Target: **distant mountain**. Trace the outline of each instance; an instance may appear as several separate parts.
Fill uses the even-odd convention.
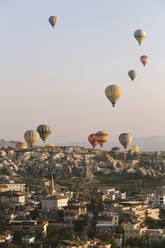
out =
[[[15,147],[15,146],[18,141],[7,141],[3,139],[0,139],[0,147],[7,147],[12,146],[10,147]]]
[[[137,145],[139,146],[141,151],[165,151],[165,136],[152,136],[148,137],[139,137],[134,139],[132,143],[132,145]],[[60,143],[56,145],[65,146],[77,146],[90,148],[91,147],[88,141],[74,141],[72,142]],[[9,147],[7,146],[15,147],[15,146],[18,141],[7,141],[3,139],[0,139],[0,147]],[[110,141],[103,147],[107,150],[111,150],[112,147],[117,146],[121,147],[120,143],[119,142],[111,141],[111,138]],[[98,148],[99,148],[99,146],[95,147]]]
[[[141,151],[165,151],[165,136],[150,136],[148,137],[139,137],[134,139],[132,143],[133,146],[134,144],[139,146]],[[67,143],[60,144],[58,145],[71,146],[76,146],[87,147],[87,148],[91,147],[88,141],[75,141]],[[108,150],[111,150],[112,147],[117,146],[121,147],[120,143],[118,141],[116,142],[110,140],[110,142],[105,145],[104,148]],[[99,146],[96,147],[99,148]]]

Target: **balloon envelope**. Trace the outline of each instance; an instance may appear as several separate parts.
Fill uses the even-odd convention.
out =
[[[39,133],[37,131],[31,130],[29,130],[25,132],[24,137],[25,141],[32,147],[35,145],[39,138]]]
[[[98,143],[96,140],[96,135],[94,134],[90,134],[88,137],[89,144],[90,143],[93,147],[94,149]]]
[[[130,70],[128,73],[129,77],[133,80],[132,81],[136,78],[137,74],[138,73],[134,70]]]
[[[49,19],[49,23],[52,25],[53,29],[58,22],[58,17],[56,16],[50,16]]]
[[[98,131],[96,134],[96,140],[99,144],[102,148],[107,141],[108,141],[109,137],[109,135],[104,131]]]
[[[136,145],[132,146],[131,151],[135,153],[138,153],[140,150],[139,146],[134,146]]]
[[[129,146],[132,142],[133,137],[132,136],[130,133],[122,133],[121,135],[120,133],[119,140],[120,142],[126,150],[127,146],[128,148],[128,144]]]
[[[145,55],[144,55],[140,57],[140,60],[144,66],[148,63],[149,57]]]
[[[27,148],[27,144],[24,142],[19,142],[16,144],[16,148],[22,149],[26,149]]]
[[[105,92],[105,94],[108,99],[112,104],[113,107],[115,107],[115,104],[119,99],[122,94],[122,92],[119,86],[117,85],[108,85],[110,86],[106,87]]]
[[[37,131],[39,134],[41,139],[45,142],[48,137],[51,133],[51,128],[47,125],[42,125],[44,124],[40,125],[37,127]]]
[[[53,144],[47,144],[43,147],[50,148],[54,148],[56,146]]]
[[[138,29],[140,30],[136,30],[134,33],[134,36],[137,41],[138,41],[139,45],[141,45],[143,40],[145,39],[146,35],[146,33],[142,30]]]

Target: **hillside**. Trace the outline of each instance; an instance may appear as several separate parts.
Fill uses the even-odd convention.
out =
[[[52,149],[46,149],[42,147],[38,147],[31,149],[21,150],[14,148],[0,148],[0,173],[5,172],[9,175],[14,176],[20,173],[32,174],[37,176],[50,177],[52,174],[56,179],[60,179],[76,177],[84,177],[93,178],[96,173],[99,173],[103,175],[109,175],[113,174],[122,175],[131,174],[129,175],[148,176],[156,177],[161,176],[165,176],[165,159],[163,154],[159,156],[155,155],[145,154],[132,154],[124,152],[118,153],[111,153],[107,151],[101,150],[94,150],[81,147],[56,147]]]

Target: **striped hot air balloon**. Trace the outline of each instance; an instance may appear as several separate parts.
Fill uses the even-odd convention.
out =
[[[133,137],[132,136],[130,133],[122,133],[121,135],[120,133],[119,140],[121,144],[122,144],[125,149],[127,149],[128,145],[130,145],[132,142]]]
[[[145,55],[144,55],[140,57],[140,60],[144,66],[148,63],[149,57]]]
[[[24,138],[27,143],[32,147],[35,145],[39,138],[39,133],[37,131],[31,130],[27,130],[24,135]]]
[[[16,148],[21,149],[26,149],[27,148],[27,144],[24,142],[19,142],[16,144]]]
[[[52,26],[54,28],[58,22],[58,17],[56,16],[50,16],[49,18],[49,22]]]
[[[96,134],[96,140],[102,148],[106,142],[107,142],[109,138],[109,134],[108,136],[107,132],[103,131],[98,131]]]
[[[107,88],[106,86],[105,93],[106,96],[112,104],[113,107],[115,107],[115,104],[119,99],[122,94],[122,92],[119,86],[117,85],[109,85]]]
[[[142,30],[138,29],[140,30],[136,30],[134,33],[134,36],[137,41],[138,41],[139,45],[141,45],[143,40],[145,39],[146,35],[146,33]]]
[[[96,140],[96,134],[90,134],[88,137],[88,138],[89,143],[93,146],[93,150],[95,148],[98,143]]]
[[[43,141],[44,143],[48,137],[51,133],[51,128],[47,125],[42,125],[44,124],[40,125],[37,127],[37,132],[39,133],[40,137]]]

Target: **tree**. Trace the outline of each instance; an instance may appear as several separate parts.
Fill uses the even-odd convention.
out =
[[[22,238],[27,235],[26,234],[24,231],[20,230],[19,230],[15,232],[14,235],[14,241],[22,241]]]

